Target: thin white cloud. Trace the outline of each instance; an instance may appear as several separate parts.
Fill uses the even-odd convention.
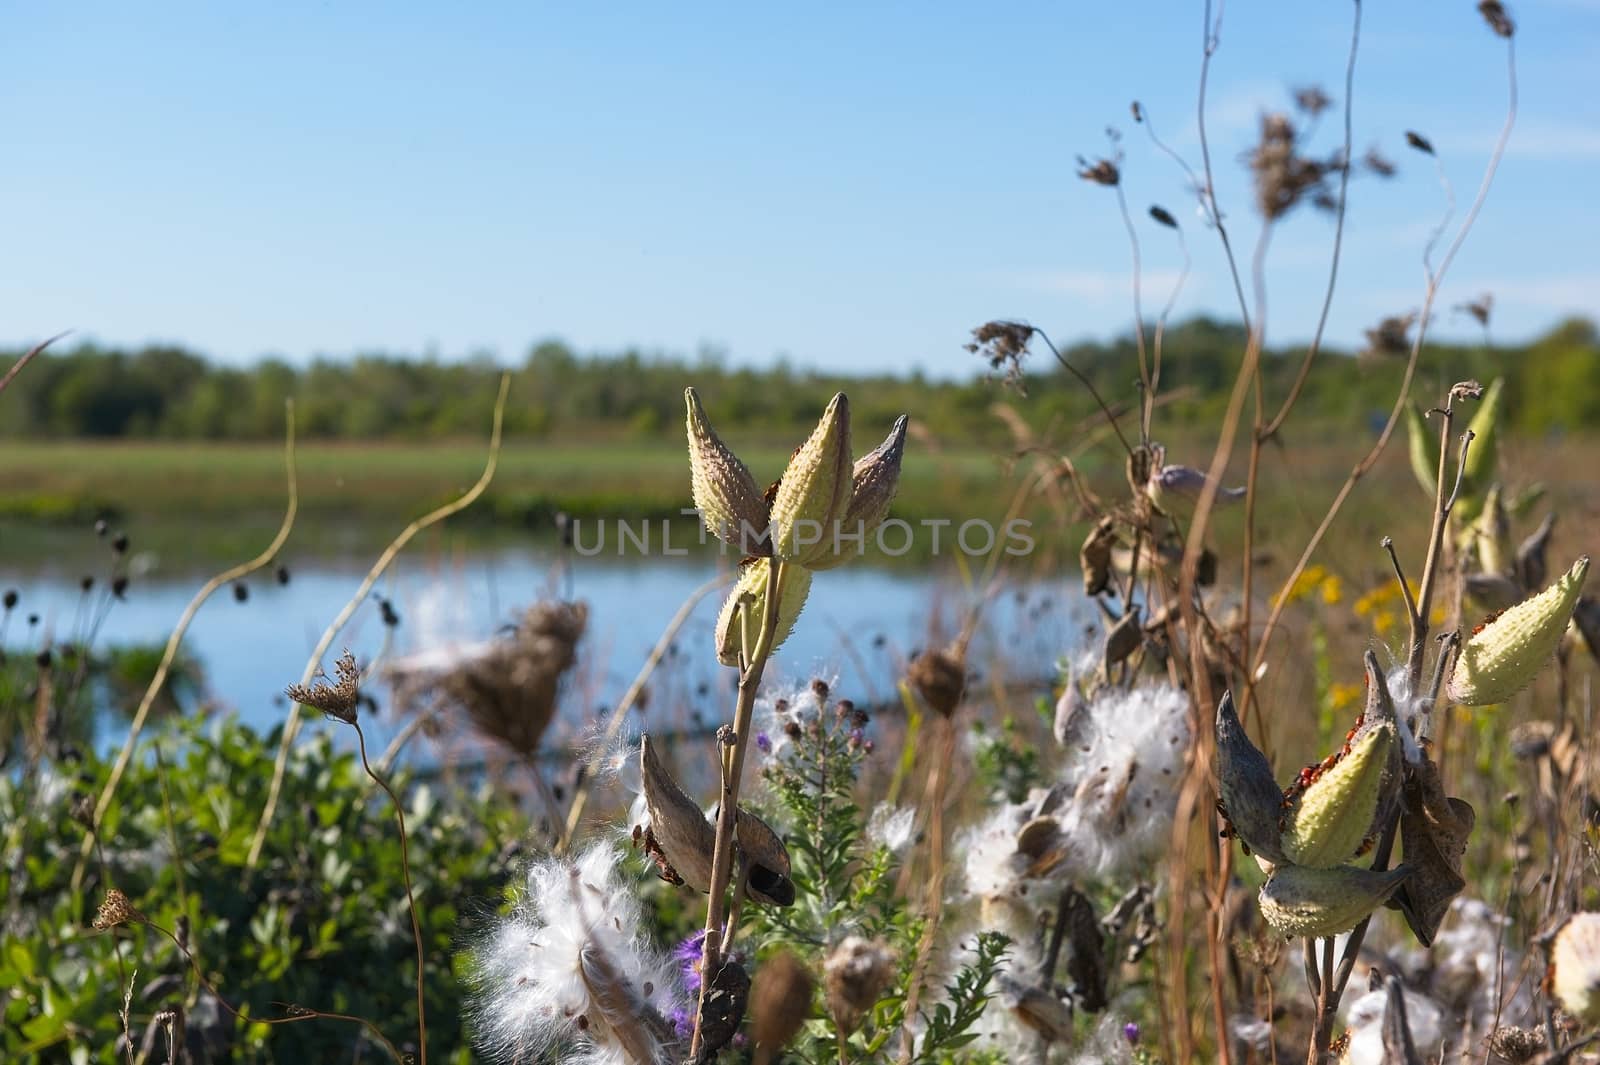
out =
[[[1015,281],[1021,288],[1067,295],[1093,305],[1110,305],[1131,299],[1132,275],[1126,271],[1073,270],[1018,274]],[[1164,299],[1179,279],[1179,271],[1164,268],[1145,271],[1141,276],[1142,290],[1147,301],[1153,298]],[[1192,292],[1198,287],[1196,275],[1191,274],[1186,283],[1186,290]]]

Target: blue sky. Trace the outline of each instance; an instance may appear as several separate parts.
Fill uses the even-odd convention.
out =
[[[1130,326],[1129,251],[1110,191],[1075,179],[1074,156],[1103,153],[1108,123],[1124,131],[1126,187],[1145,247],[1147,306],[1160,305],[1181,261],[1172,237],[1141,217],[1157,201],[1183,219],[1196,262],[1178,314],[1234,308],[1216,237],[1202,226],[1180,170],[1151,148],[1127,111],[1140,98],[1164,138],[1198,165],[1194,107],[1201,27],[1199,2],[1132,4],[878,4],[786,9],[776,5],[0,4],[0,130],[8,159],[0,174],[0,343],[19,343],[67,328],[103,342],[178,341],[229,362],[380,350],[521,357],[532,340],[555,335],[582,349],[722,350],[735,362],[965,374],[975,367],[960,347],[969,328],[991,317],[1028,317],[1063,339],[1110,336]],[[1600,0],[1517,1],[1522,114],[1498,183],[1441,296],[1440,334],[1474,335],[1451,305],[1493,290],[1497,339],[1530,337],[1570,311],[1600,314]],[[1329,333],[1349,345],[1377,318],[1421,304],[1421,248],[1443,205],[1433,166],[1401,143],[1408,127],[1433,139],[1463,202],[1472,196],[1505,108],[1504,50],[1467,1],[1367,4],[1356,94],[1356,151],[1377,144],[1403,168],[1395,180],[1354,182],[1346,257]],[[1258,229],[1240,162],[1262,108],[1284,106],[1290,87],[1315,81],[1340,98],[1351,5],[1232,0],[1214,68],[1209,111],[1218,189],[1237,241],[1248,250]],[[1310,335],[1333,229],[1309,211],[1275,233],[1269,264],[1269,333],[1280,342]],[[1315,143],[1332,150],[1339,119],[1330,113]]]

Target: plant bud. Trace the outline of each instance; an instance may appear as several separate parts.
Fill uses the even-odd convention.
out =
[[[1265,755],[1250,740],[1236,713],[1231,692],[1224,692],[1215,717],[1216,766],[1221,804],[1235,834],[1247,849],[1272,862],[1285,862],[1279,823],[1283,797]]]
[[[739,580],[722,607],[715,630],[715,638],[718,660],[722,665],[739,667],[744,632],[748,632],[752,650],[760,634],[764,616],[764,602],[772,563],[764,559],[748,563],[743,569]],[[778,616],[771,650],[776,650],[792,632],[805,603],[812,577],[810,571],[800,566],[785,567],[778,605]]]
[[[1283,851],[1291,863],[1316,869],[1330,869],[1354,857],[1369,834],[1383,794],[1382,785],[1391,768],[1390,759],[1397,745],[1395,725],[1386,722],[1355,741],[1349,752],[1298,795],[1287,816],[1282,838]]]
[[[908,667],[907,680],[928,706],[943,717],[949,718],[960,704],[966,684],[966,672],[963,660],[949,651],[931,650],[922,652]]]
[[[837,393],[812,434],[794,454],[780,481],[771,510],[772,549],[776,557],[809,565],[831,551],[835,521],[842,515],[852,487],[849,410],[847,396]]]
[[[816,982],[807,966],[791,951],[782,950],[766,961],[756,973],[750,1004],[753,1036],[758,1049],[771,1055],[782,1049],[793,1039],[810,1015]]]
[[[1407,865],[1383,872],[1347,865],[1326,869],[1316,869],[1291,865],[1280,865],[1260,890],[1259,899],[1262,916],[1276,931],[1286,936],[1323,937],[1337,935],[1351,930],[1379,906],[1410,876],[1411,868]]]
[[[1573,915],[1558,931],[1552,950],[1552,989],[1565,1010],[1590,1025],[1600,1023],[1600,913],[1585,912]]]
[[[764,534],[768,526],[768,507],[762,491],[748,469],[721,440],[710,425],[696,391],[686,387],[687,427],[693,500],[707,529],[726,543],[748,553],[763,555],[771,552]]]
[[[1430,499],[1435,496],[1437,479],[1437,439],[1429,433],[1424,416],[1415,403],[1407,402],[1405,408],[1409,447],[1409,458],[1413,473],[1423,491]]]
[[[1529,684],[1554,653],[1570,621],[1590,564],[1587,555],[1578,559],[1570,570],[1544,591],[1520,602],[1480,628],[1462,647],[1445,689],[1448,699],[1467,706],[1483,706],[1503,702]]]
[[[834,539],[836,529],[829,527],[824,530],[824,554],[808,564],[814,570],[830,569],[856,557],[864,551],[867,538],[874,534],[886,516],[898,488],[908,422],[907,416],[902,415],[896,421],[887,438],[875,449],[854,463],[850,494],[839,523],[837,544]]]

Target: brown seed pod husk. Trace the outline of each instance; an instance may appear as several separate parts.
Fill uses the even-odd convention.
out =
[[[931,709],[947,718],[953,715],[960,704],[966,681],[965,667],[959,656],[947,650],[928,650],[915,658],[907,670],[907,681]]]
[[[753,1037],[758,1051],[774,1054],[787,1046],[810,1016],[816,981],[808,967],[790,950],[782,950],[767,960],[756,973],[750,1003]]]
[[[1425,947],[1430,946],[1455,896],[1466,886],[1461,874],[1461,862],[1476,815],[1471,805],[1458,798],[1446,796],[1436,767],[1427,756],[1406,775],[1400,837],[1406,864],[1412,867],[1415,874],[1397,891],[1390,905],[1400,910],[1417,939]]]
[[[883,992],[896,977],[895,954],[883,940],[868,940],[859,936],[849,936],[837,944],[828,954],[824,963],[824,983],[827,1006],[840,1031],[854,1033],[864,1015],[877,1003]]]
[[[1124,661],[1134,653],[1143,643],[1143,633],[1140,621],[1140,607],[1136,604],[1115,623],[1107,634],[1103,651],[1103,668],[1108,672],[1114,666]]]
[[[599,1015],[611,1037],[615,1038],[631,1061],[647,1063],[669,1059],[669,1048],[676,1046],[676,1038],[672,1028],[616,968],[604,951],[591,941],[581,948],[579,958],[580,976]]]
[[[1256,854],[1275,863],[1287,860],[1282,850],[1280,820],[1283,797],[1265,755],[1251,741],[1236,713],[1231,692],[1224,692],[1215,717],[1216,763],[1220,798],[1224,812],[1241,842]]]
[[[1085,596],[1098,596],[1109,589],[1112,573],[1112,551],[1115,541],[1115,520],[1107,514],[1094,526],[1081,546],[1079,557]]]

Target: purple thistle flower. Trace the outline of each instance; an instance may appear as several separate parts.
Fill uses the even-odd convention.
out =
[[[701,929],[673,949],[672,957],[679,967],[685,991],[693,995],[698,993],[702,984],[700,966],[704,951],[705,930]]]

